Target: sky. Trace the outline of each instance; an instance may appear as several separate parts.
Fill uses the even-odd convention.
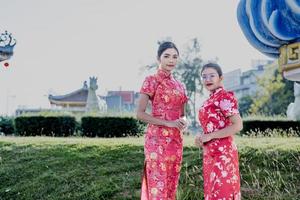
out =
[[[10,66],[6,68],[0,62],[0,115],[11,114],[17,107],[36,108],[49,108],[48,94],[61,95],[66,94],[81,88],[85,80],[89,80],[90,75],[98,78],[98,87],[97,94],[106,95],[107,90],[131,90],[138,91],[147,72],[141,72],[141,67],[156,62],[157,41],[169,36],[181,51],[190,39],[197,38],[200,42],[202,55],[202,59],[207,60],[218,58],[218,62],[226,72],[240,68],[244,71],[251,68],[251,61],[257,59],[269,59],[249,44],[239,27],[236,16],[236,10],[239,0],[153,0],[149,1],[143,0],[42,0],[0,0],[0,31],[8,30],[17,40],[14,55],[8,62]]]

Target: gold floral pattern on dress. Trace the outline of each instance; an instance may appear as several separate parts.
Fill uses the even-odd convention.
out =
[[[182,151],[183,147],[182,140],[182,136],[179,129],[149,124],[146,131],[145,138],[145,144],[144,148],[145,156],[145,169],[143,179],[141,195],[141,200],[174,200],[176,197],[176,190],[178,183],[182,159]],[[161,70],[158,70],[157,74],[146,77],[144,82],[140,91],[141,93],[149,95],[152,107],[152,116],[166,120],[176,120],[182,116],[182,108],[187,99],[183,85],[172,77],[173,76]]]

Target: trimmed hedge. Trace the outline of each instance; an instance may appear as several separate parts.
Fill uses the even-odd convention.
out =
[[[81,128],[82,134],[83,136],[92,137],[118,137],[135,136],[139,136],[144,133],[143,132],[145,125],[145,124],[131,117],[83,117],[81,120]]]
[[[5,117],[0,117],[0,133],[3,133],[5,135],[10,135],[14,133],[15,131],[14,126],[14,122],[13,118]]]
[[[244,121],[243,122],[243,130],[239,133],[242,135],[257,135],[262,134],[265,136],[271,136],[272,134],[273,133],[269,131],[279,130],[279,132],[276,132],[282,135],[286,135],[291,134],[291,133],[295,135],[300,136],[300,121],[285,121],[259,120],[246,120]]]
[[[74,133],[76,126],[76,122],[74,117],[66,116],[45,117],[43,116],[25,116],[21,117],[17,117],[15,120],[15,125],[17,134],[21,136],[43,136],[41,135],[50,136],[69,136],[74,135]]]

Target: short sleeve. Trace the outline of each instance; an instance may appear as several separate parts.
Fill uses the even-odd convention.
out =
[[[186,91],[187,91],[184,85],[182,85],[183,91],[183,102],[182,100],[183,104],[187,103],[188,99],[189,99],[187,95],[186,96]]]
[[[236,114],[239,114],[238,107],[238,102],[233,92],[226,92],[220,96],[220,105],[219,103],[220,109],[221,111],[224,116],[228,117],[232,116]]]
[[[188,98],[185,91],[184,92],[183,102],[184,104],[188,102]]]
[[[140,90],[140,93],[146,94],[150,96],[151,98],[154,95],[156,87],[157,82],[155,78],[153,76],[149,76],[147,77],[146,77],[144,81]]]

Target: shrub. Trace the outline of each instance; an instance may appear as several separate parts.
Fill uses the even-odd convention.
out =
[[[14,133],[15,131],[14,126],[14,122],[13,118],[5,117],[0,117],[0,133],[3,133],[5,135],[10,135]]]
[[[75,128],[76,126],[76,122],[74,117],[66,116],[51,116],[47,117],[41,116],[24,116],[22,117],[17,117],[15,120],[16,131],[19,135],[24,136],[39,136],[43,135],[48,136],[69,136],[74,134]]]
[[[145,126],[145,124],[131,117],[83,117],[81,120],[81,127],[83,136],[92,137],[119,137],[134,136],[138,136],[142,133]]]
[[[252,135],[256,136],[260,135],[265,136],[272,136],[274,133],[281,136],[300,136],[300,122],[298,121],[278,120],[277,121],[273,120],[247,120],[243,121],[243,130],[239,133],[242,135]]]

